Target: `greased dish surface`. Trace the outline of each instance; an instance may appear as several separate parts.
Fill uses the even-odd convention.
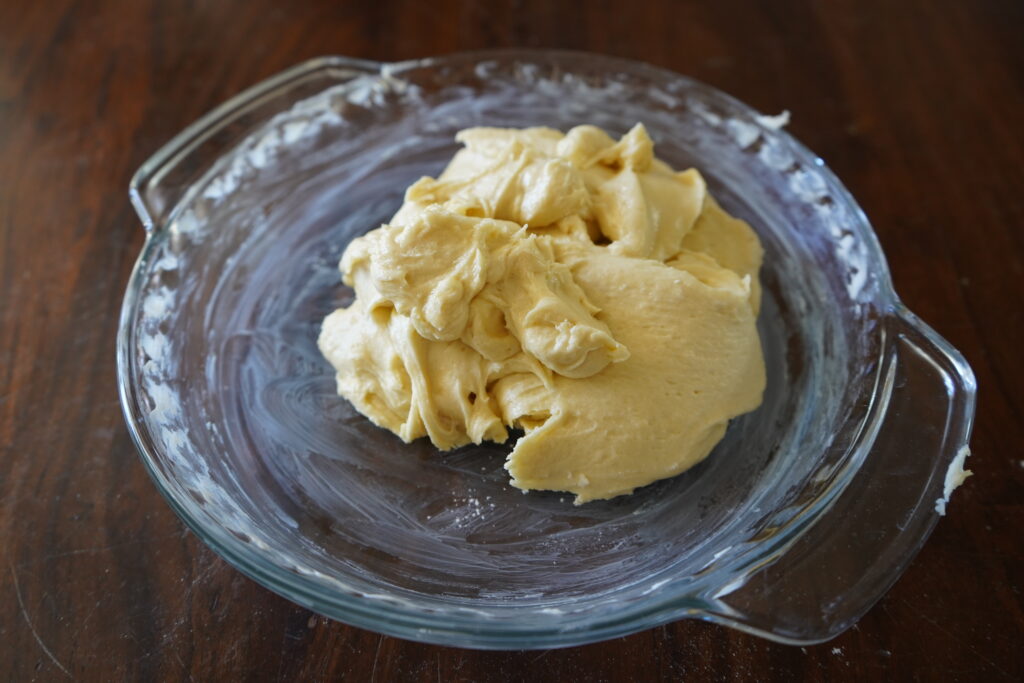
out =
[[[855,202],[822,162],[778,127],[779,122],[688,78],[638,63],[578,53],[503,50],[388,65],[340,58],[309,61],[241,94],[186,130],[145,163],[132,182],[132,198],[149,233],[125,299],[117,347],[121,399],[133,438],[159,489],[190,527],[229,562],[265,586],[329,617],[400,637],[457,646],[512,649],[573,645],[622,635],[684,617],[712,620],[784,642],[819,642],[848,628],[894,582],[932,530],[947,469],[967,443],[974,409],[974,378],[959,354],[898,303],[873,231]],[[503,465],[507,447],[485,444],[442,454],[424,440],[408,444],[376,427],[335,394],[333,371],[315,348],[320,321],[352,296],[338,281],[336,263],[347,242],[384,222],[402,202],[402,190],[420,176],[436,174],[457,148],[454,132],[477,125],[566,129],[586,121],[619,135],[643,121],[664,159],[676,168],[698,167],[722,207],[752,224],[765,248],[760,329],[769,380],[761,408],[735,420],[711,457],[687,473],[620,498],[575,507],[564,493],[523,493],[509,486]]]

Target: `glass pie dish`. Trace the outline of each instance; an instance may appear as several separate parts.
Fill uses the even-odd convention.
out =
[[[616,637],[685,617],[713,621],[781,642],[805,644],[828,640],[854,623],[896,580],[930,534],[949,495],[946,480],[963,462],[974,410],[975,380],[961,355],[898,302],[876,237],[859,206],[823,162],[779,128],[780,123],[705,85],[648,65],[593,55],[550,51],[500,51],[390,64],[331,57],[306,62],[249,89],[183,131],[143,165],[131,181],[131,197],[148,233],[123,303],[117,350],[120,397],[132,437],[160,492],[194,532],[237,569],[282,596],[331,618],[398,637],[453,646],[511,649],[568,646]],[[692,470],[624,497],[574,506],[568,494],[523,493],[510,486],[503,465],[509,447],[487,444],[441,453],[424,440],[408,444],[371,424],[335,393],[333,371],[315,347],[324,315],[352,299],[335,266],[348,241],[389,219],[410,182],[439,171],[457,148],[454,132],[475,125],[561,128],[592,122],[616,135],[643,121],[663,158],[677,168],[698,167],[723,207],[751,223],[765,245],[764,298],[759,324],[769,376],[764,404],[736,421],[710,457]]]

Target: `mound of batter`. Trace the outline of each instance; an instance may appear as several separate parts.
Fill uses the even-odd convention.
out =
[[[510,426],[524,431],[505,463],[515,487],[574,492],[577,503],[617,496],[681,472],[705,458],[724,433],[729,420],[760,405],[766,378],[756,321],[760,298],[758,276],[763,250],[749,225],[725,213],[708,193],[702,176],[695,168],[678,173],[654,157],[652,140],[640,123],[617,142],[594,126],[578,126],[566,134],[550,129],[468,128],[456,137],[464,145],[438,179],[422,178],[407,190],[404,204],[389,223],[350,243],[340,263],[343,281],[355,289],[355,303],[326,317],[318,345],[337,372],[337,390],[374,423],[409,441],[426,435],[440,449],[508,438]]]

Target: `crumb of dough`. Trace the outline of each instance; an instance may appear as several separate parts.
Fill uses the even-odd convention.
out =
[[[963,469],[966,458],[971,454],[969,447],[965,445],[961,447],[947,469],[943,487],[943,496],[935,500],[935,510],[940,516],[944,516],[946,512],[946,507],[954,490],[963,484],[966,479],[974,474],[972,471]]]

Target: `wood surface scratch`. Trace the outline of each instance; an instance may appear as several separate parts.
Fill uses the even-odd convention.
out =
[[[25,606],[19,583],[17,574],[14,565],[10,564],[10,572],[20,611],[24,619],[34,638],[40,647],[53,664],[68,677],[73,678],[70,672],[57,658],[42,639],[34,626]]]

